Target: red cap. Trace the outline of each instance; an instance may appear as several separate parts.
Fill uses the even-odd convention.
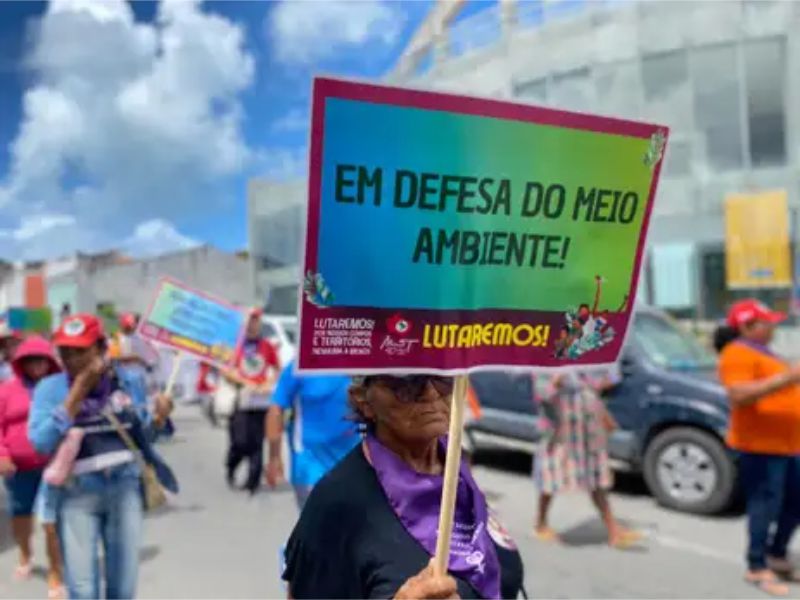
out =
[[[757,300],[753,299],[747,299],[734,303],[729,310],[727,318],[727,323],[732,327],[738,328],[753,321],[760,320],[775,324],[782,322],[786,319],[786,314],[772,310],[764,304]]]
[[[85,348],[93,345],[105,337],[105,335],[102,323],[97,317],[87,314],[78,314],[65,319],[53,336],[53,343],[59,347],[70,347]]]
[[[125,328],[135,328],[137,324],[137,320],[135,315],[131,313],[123,313],[119,318],[119,323],[120,327]]]
[[[248,315],[249,318],[260,318],[264,313],[264,312],[263,308],[257,306],[250,308]]]

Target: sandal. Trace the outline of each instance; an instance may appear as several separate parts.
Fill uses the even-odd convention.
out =
[[[785,584],[780,582],[778,577],[772,570],[764,570],[756,572],[748,572],[745,576],[745,581],[758,589],[764,593],[773,597],[787,597],[790,592],[789,587]]]
[[[24,564],[17,564],[14,570],[14,579],[17,581],[24,581],[30,579],[32,574],[33,568],[32,561]]]
[[[786,559],[768,558],[767,561],[768,567],[777,577],[783,581],[791,583],[800,583],[800,574],[795,569],[792,563]]]
[[[622,530],[609,540],[609,546],[618,550],[626,550],[639,544],[643,540],[644,536],[642,533],[634,530]]]
[[[56,585],[58,586],[49,587],[47,595],[48,600],[67,600],[66,588],[62,585]]]
[[[540,528],[536,527],[533,532],[534,538],[542,542],[549,543],[560,543],[561,541],[560,537],[556,531],[549,527]]]

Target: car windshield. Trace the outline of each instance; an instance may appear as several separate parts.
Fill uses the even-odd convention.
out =
[[[634,322],[634,337],[638,344],[655,364],[664,368],[678,370],[696,370],[713,368],[716,364],[716,357],[711,351],[707,349],[690,333],[683,330],[667,318],[650,314],[638,313]]]
[[[292,345],[297,346],[297,323],[288,321],[283,324],[284,330],[288,339]]]
[[[262,328],[262,336],[274,341],[279,338],[278,333],[273,324],[268,322],[264,322]]]

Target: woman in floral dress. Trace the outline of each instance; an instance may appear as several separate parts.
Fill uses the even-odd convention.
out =
[[[625,548],[637,542],[641,537],[638,533],[628,530],[619,524],[612,513],[607,491],[613,486],[607,447],[608,433],[617,426],[600,398],[600,393],[616,384],[619,377],[608,376],[597,378],[575,371],[554,375],[548,382],[545,378],[534,378],[534,397],[538,404],[545,436],[536,454],[534,473],[537,486],[540,490],[538,518],[534,530],[536,537],[543,541],[559,541],[558,534],[549,526],[548,517],[554,496],[564,492],[585,491],[589,493],[608,531],[608,542],[612,547]],[[537,384],[543,391],[537,395]]]

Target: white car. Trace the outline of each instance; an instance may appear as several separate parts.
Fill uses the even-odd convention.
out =
[[[264,327],[263,334],[277,349],[281,367],[284,366],[294,359],[297,345],[298,329],[298,322],[296,316],[264,314],[262,318]]]

